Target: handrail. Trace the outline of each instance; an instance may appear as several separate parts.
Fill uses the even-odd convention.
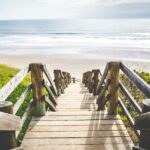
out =
[[[120,105],[122,109],[125,113],[129,122],[131,126],[134,130],[135,133],[140,140],[140,132],[135,129],[134,126],[134,121],[132,117],[126,107],[121,99],[119,97],[118,102],[119,106]]]
[[[109,114],[117,114],[117,104],[121,107],[130,124],[133,129],[139,140],[141,140],[141,136],[144,137],[140,133],[135,126],[134,119],[131,115],[129,111],[127,109],[125,105],[119,96],[119,92],[121,92],[123,97],[124,95],[125,97],[134,108],[137,113],[137,114],[141,115],[143,112],[144,111],[131,94],[121,81],[119,81],[119,71],[121,70],[137,87],[146,97],[150,98],[150,85],[148,84],[140,77],[134,72],[132,71],[121,62],[108,62],[105,69],[100,82],[99,83],[97,87],[97,92],[98,96],[97,101],[98,106],[98,110],[100,110],[104,109],[104,105],[105,105],[107,101],[109,104],[109,109],[108,107]],[[86,87],[88,80],[87,82],[88,76],[87,72],[84,72],[82,80]],[[150,115],[147,115],[149,117],[145,118],[147,117],[144,118],[145,120],[149,118]],[[140,131],[144,134],[146,136],[144,131]],[[142,147],[143,149],[143,145],[141,144]],[[146,115],[146,114],[144,115],[145,117]],[[150,144],[150,139],[149,142]],[[109,71],[109,75],[108,73]],[[110,84],[109,82],[110,80]]]
[[[45,74],[47,77],[47,78],[49,81],[51,85],[51,87],[55,95],[57,95],[57,92],[56,87],[54,83],[48,70],[46,66],[44,64],[43,66],[43,70]]]
[[[149,98],[150,98],[150,85],[149,85],[141,78],[134,72],[132,71],[122,63],[121,63],[120,67],[123,72],[128,76],[131,81],[135,83],[138,88]]]
[[[18,100],[14,105],[13,109],[13,113],[16,114],[16,113],[23,102],[30,91],[31,89],[32,84],[30,83],[22,94]]]
[[[6,99],[10,94],[19,84],[24,78],[27,74],[29,71],[29,66],[28,66],[24,68],[16,74],[16,76],[11,79],[1,90],[0,88],[0,101],[5,101]]]
[[[100,92],[98,96],[96,104],[97,102],[98,106],[98,110],[103,110],[105,105],[108,100],[108,95],[105,94],[107,90],[110,83],[108,79],[106,82],[106,83]]]
[[[107,80],[106,83],[100,92],[98,96],[97,103],[98,105],[100,103],[100,99],[102,96],[106,91],[110,83],[109,84],[109,80]]]
[[[4,110],[6,109],[2,107],[8,107],[7,109],[12,113],[18,115],[18,113],[22,107],[23,106],[25,110],[22,111],[25,111],[21,113],[20,118],[21,127],[24,131],[24,128],[31,118],[32,114],[35,116],[40,116],[44,115],[47,107],[46,108],[46,103],[51,111],[56,111],[57,100],[57,90],[54,82],[53,81],[49,72],[45,65],[41,64],[31,63],[33,64],[31,64],[20,71],[1,89],[0,90],[0,99],[3,103],[3,105],[0,105],[0,109]],[[25,77],[30,70],[31,72],[31,81],[18,99],[16,103],[14,105],[11,103],[7,101],[5,101],[6,99],[11,93],[20,83]],[[65,78],[65,84],[66,86],[62,88],[66,88],[71,82],[71,75],[67,72],[65,72],[65,77],[64,77],[62,73],[60,80],[61,80],[62,87],[64,83],[63,78]],[[12,138],[15,144],[11,147],[8,148],[11,149],[16,147],[16,136],[18,137],[22,130],[22,129],[17,132],[15,137],[15,127],[13,133],[13,138]],[[12,122],[9,123],[13,125],[9,127],[5,126],[6,128],[0,128],[0,133],[5,129],[6,133],[6,135],[8,130],[12,129],[11,127],[14,127]],[[32,89],[32,95],[33,99],[31,100],[26,99],[29,94]],[[45,88],[48,93],[48,96],[45,95]],[[24,106],[24,104],[25,100],[29,103]],[[45,79],[45,75],[48,80],[48,85]],[[7,102],[10,106],[5,105]],[[2,123],[1,122],[0,127],[2,127]],[[0,117],[2,116],[0,111]],[[13,121],[13,118],[9,119]],[[11,109],[9,108],[11,105]],[[0,136],[2,136],[2,134],[0,134]],[[5,144],[6,146],[9,144]],[[10,116],[14,117],[13,115]]]
[[[97,93],[99,93],[102,87],[102,85],[103,85],[108,73],[110,65],[108,62],[104,71],[100,82],[97,88]]]
[[[5,130],[9,131],[12,131],[19,130],[21,126],[21,122],[20,118],[11,114],[5,113],[0,111],[0,120],[2,120],[0,124],[0,131],[7,131]]]
[[[119,84],[119,86],[122,92],[130,102],[138,113],[141,114],[142,113],[142,109],[136,101],[129,92],[123,84],[121,81]]]
[[[55,97],[50,88],[47,84],[48,83],[44,82],[44,85],[49,94],[49,96],[51,100],[54,105],[57,105],[56,97]]]

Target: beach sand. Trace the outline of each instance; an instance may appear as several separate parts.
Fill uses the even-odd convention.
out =
[[[68,56],[58,55],[57,56],[53,55],[0,55],[0,64],[6,64],[13,67],[22,68],[30,63],[41,63],[46,64],[52,75],[54,69],[60,69],[64,71],[70,72],[72,76],[79,78],[81,78],[83,72],[94,69],[99,69],[103,72],[107,62],[113,60],[94,59],[80,58],[69,55]],[[123,61],[124,65],[125,64],[133,70],[134,69],[141,71],[150,72],[150,63],[142,62],[135,62]],[[114,59],[113,61],[115,61]]]

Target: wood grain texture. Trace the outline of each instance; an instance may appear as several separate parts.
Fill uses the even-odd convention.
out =
[[[117,108],[118,94],[119,94],[118,92],[119,80],[119,76],[120,62],[112,62],[108,65],[110,65],[110,68],[108,74],[108,79],[110,82],[110,83],[108,87],[108,91],[109,97],[108,102],[109,100],[108,112],[109,114],[116,115],[117,113]]]
[[[37,116],[41,116],[45,115],[46,110],[45,101],[44,86],[44,82],[43,84],[44,78],[42,67],[42,64],[38,64],[34,63],[32,64],[30,64],[31,74],[32,88],[34,107],[34,115]]]
[[[57,100],[58,104],[57,111],[55,112],[47,112],[46,116],[38,117],[33,117],[29,127],[22,144],[25,150],[31,149],[35,150],[45,149],[49,150],[53,149],[73,150],[97,150],[104,149],[131,150],[133,145],[133,144],[125,127],[119,115],[108,115],[106,110],[104,111],[97,111],[96,96],[92,96],[88,91],[80,82],[70,84],[67,89],[66,87],[65,93],[60,96]],[[31,147],[28,145],[32,145]],[[87,109],[84,108],[87,107]]]
[[[18,117],[11,114],[0,112],[0,131],[12,131],[19,130],[21,126],[21,119]]]
[[[53,80],[52,79],[52,78],[46,66],[47,65],[43,65],[43,70],[47,78],[51,85],[53,91],[56,96],[57,94],[57,90]]]
[[[4,86],[3,87],[0,91],[0,101],[5,101],[10,94],[19,84],[27,74],[29,70],[29,66],[28,66],[24,68],[19,72],[17,73],[15,77],[14,77]]]
[[[25,91],[24,91],[18,100],[15,104],[13,108],[13,113],[16,114],[16,113],[23,102],[31,89],[31,84],[29,84]]]
[[[108,144],[104,145],[90,145],[86,144],[88,145],[60,145],[62,146],[58,145],[49,145],[45,146],[47,145],[43,146],[43,145],[32,146],[32,149],[31,146],[24,146],[24,149],[27,150],[44,150],[42,149],[47,150],[132,150],[132,148],[133,144],[115,144],[117,145],[112,144],[108,145],[110,144],[106,145]]]
[[[21,124],[19,119],[20,118],[12,115],[13,113],[13,105],[12,103],[7,101],[4,101],[0,103],[0,125],[2,130],[0,130],[0,150],[8,150],[12,148],[14,148],[18,145],[17,144],[15,133],[15,130],[18,129],[19,125]],[[8,127],[8,131],[7,129]],[[5,113],[2,113],[3,112]]]

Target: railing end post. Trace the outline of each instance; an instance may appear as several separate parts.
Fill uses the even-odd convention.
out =
[[[15,133],[15,129],[14,131],[0,131],[0,149],[7,150],[14,148],[18,147],[17,146],[17,142]],[[3,112],[11,114],[13,114],[13,104],[11,102],[7,101],[4,101],[0,103],[0,111]]]
[[[31,73],[32,89],[33,93],[34,109],[34,116],[41,116],[45,115],[46,111],[46,104],[45,100],[44,87],[43,81],[44,81],[43,69],[41,68],[43,68],[42,63],[31,63],[30,65]]]
[[[115,62],[115,61],[113,62],[109,62],[109,66],[108,79],[109,80],[111,81],[108,87],[108,92],[110,96],[109,102],[108,113],[108,114],[115,115],[117,114],[117,108],[118,94],[119,78],[120,62]]]

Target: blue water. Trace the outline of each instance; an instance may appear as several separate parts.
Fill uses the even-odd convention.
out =
[[[71,55],[75,57],[91,58],[110,59],[108,58],[117,59],[133,60],[150,61],[150,19],[121,19],[117,20],[113,19],[96,20],[92,19],[93,20],[28,20],[0,21],[0,54],[23,55],[37,54],[48,55],[58,55],[69,56]]]

